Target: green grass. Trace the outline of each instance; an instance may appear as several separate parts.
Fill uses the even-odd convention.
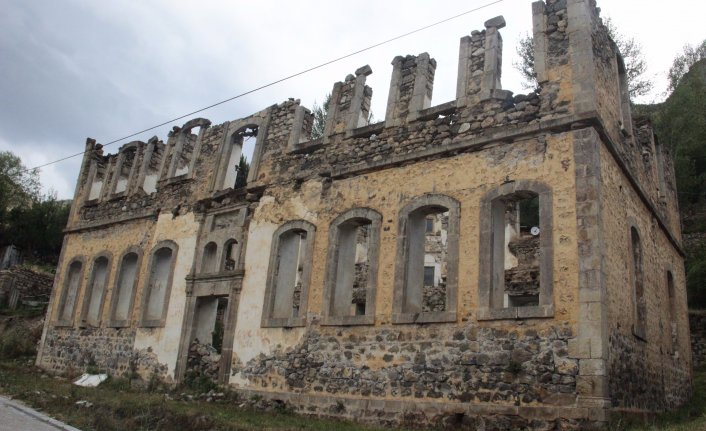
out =
[[[290,431],[297,430],[320,431],[383,431],[391,428],[364,426],[350,422],[318,419],[294,414],[283,408],[265,412],[240,406],[245,402],[232,392],[227,393],[224,401],[216,402],[194,401],[187,402],[173,399],[183,392],[189,392],[188,388],[179,388],[175,390],[161,389],[150,391],[140,390],[132,387],[129,380],[122,378],[112,378],[97,388],[83,388],[72,385],[68,380],[55,378],[43,373],[32,366],[32,358],[0,361],[0,393],[22,400],[31,406],[84,431],[97,430],[175,430],[191,431],[208,430],[235,431]],[[649,424],[634,425],[618,420],[610,427],[610,431],[706,431],[706,368],[695,372],[694,395],[691,401],[677,411],[663,414]],[[76,404],[80,399],[92,403],[92,407],[83,407]]]
[[[267,430],[272,431],[299,430],[322,431],[382,431],[390,428],[364,426],[350,422],[318,419],[297,415],[282,408],[265,412],[239,407],[244,401],[238,399],[236,394],[228,393],[225,401],[217,402],[194,401],[188,402],[171,399],[167,396],[167,391],[150,392],[133,389],[125,378],[112,379],[97,388],[83,388],[72,385],[69,381],[48,376],[30,365],[31,359],[10,361],[6,360],[0,362],[0,392],[21,400],[53,417],[85,431],[94,430],[108,431],[113,430],[171,430],[196,431],[200,430],[251,431]],[[92,403],[92,407],[83,407],[75,404],[82,399]],[[187,390],[182,388],[168,394],[173,397]]]

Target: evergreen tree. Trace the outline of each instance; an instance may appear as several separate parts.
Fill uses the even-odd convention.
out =
[[[244,155],[241,154],[239,162],[237,167],[237,171],[235,184],[235,188],[239,188],[247,186],[247,179],[249,171],[250,165]]]

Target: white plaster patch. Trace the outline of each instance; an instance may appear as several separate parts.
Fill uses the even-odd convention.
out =
[[[244,364],[262,353],[268,355],[279,346],[292,346],[298,343],[305,332],[304,328],[285,329],[281,328],[261,328],[261,322],[272,238],[274,232],[278,227],[275,223],[250,224],[250,231],[248,235],[248,245],[245,258],[245,273],[238,311],[238,316],[234,336],[233,352],[240,361]],[[238,374],[230,377],[230,383],[239,386],[247,386],[249,382]]]
[[[156,355],[160,363],[167,365],[169,374],[173,377],[178,355],[186,296],[186,278],[192,267],[199,225],[194,219],[193,212],[173,219],[171,214],[163,214],[159,216],[150,249],[163,240],[173,240],[179,247],[175,266],[167,316],[164,328],[139,328],[136,335],[135,344],[135,350],[146,349],[150,348]]]

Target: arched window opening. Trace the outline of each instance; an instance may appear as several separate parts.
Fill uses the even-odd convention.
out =
[[[116,172],[117,180],[115,184],[115,193],[121,193],[127,190],[136,159],[136,147],[126,149],[121,153],[119,165]]]
[[[217,255],[217,246],[215,242],[209,242],[205,247],[203,252],[201,269],[201,273],[205,274],[212,273],[216,271]]]
[[[260,127],[252,124],[241,127],[231,135],[222,153],[215,190],[224,190],[230,188],[241,188],[246,186],[250,165],[249,160],[252,160],[256,138]]]
[[[129,252],[122,258],[118,272],[113,301],[111,321],[111,326],[117,327],[124,326],[128,326],[134,299],[135,287],[137,277],[139,257],[137,253],[133,252]]]
[[[149,277],[144,296],[144,303],[142,315],[142,326],[164,326],[172,280],[176,250],[176,246],[172,244],[159,247],[153,254],[150,266]]]
[[[70,263],[65,277],[62,298],[60,302],[58,324],[61,325],[72,325],[77,298],[81,282],[83,268],[83,264],[80,260],[75,260]]]
[[[86,296],[84,299],[84,304],[82,322],[94,326],[99,326],[100,324],[103,301],[104,294],[108,279],[110,260],[105,256],[101,256],[94,260],[90,281],[86,290]]]
[[[106,169],[105,163],[101,160],[102,161],[94,161],[94,172],[90,182],[90,187],[88,195],[88,200],[100,199],[102,190],[105,179]]]
[[[174,176],[179,176],[189,174],[192,158],[195,157],[194,151],[197,142],[201,127],[199,126],[195,126],[189,130],[183,131],[178,139],[181,139],[181,144],[180,151],[175,155],[177,158],[175,166]]]
[[[225,271],[234,271],[236,268],[238,257],[238,242],[234,239],[230,239],[225,243],[224,248],[224,252],[222,269]]]
[[[149,148],[146,157],[150,157],[146,163],[142,188],[145,193],[150,194],[156,192],[160,173],[160,164],[166,152],[166,145],[155,137],[150,140],[149,145],[151,149],[151,154]]]

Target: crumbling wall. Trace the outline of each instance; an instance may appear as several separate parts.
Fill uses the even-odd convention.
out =
[[[111,350],[149,354],[141,372],[179,379],[190,366],[243,391],[294,400],[301,411],[383,419],[390,422],[440,423],[444,416],[492,427],[576,428],[583,421],[605,422],[610,407],[649,410],[675,407],[689,396],[690,358],[685,327],[685,292],[674,212],[673,174],[668,160],[645,163],[642,150],[661,155],[647,127],[634,131],[619,78],[621,66],[593,1],[551,0],[533,3],[535,59],[539,89],[516,96],[500,86],[504,18],[497,17],[461,40],[458,97],[452,102],[430,107],[436,63],[427,53],[395,58],[385,121],[367,125],[372,89],[364,83],[373,70],[365,65],[335,85],[323,138],[309,139],[312,115],[294,98],[249,116],[215,126],[200,118],[173,129],[165,145],[155,138],[137,147],[126,192],[113,192],[124,173],[119,155],[105,155],[96,142],[89,139],[38,363],[60,371],[70,360],[96,363],[116,372],[135,366],[127,353],[110,358]],[[534,237],[521,236],[507,244],[518,265],[503,274],[507,288],[529,297],[541,291],[548,303],[537,316],[521,306],[485,312],[478,281],[487,268],[479,256],[485,232],[482,199],[489,191],[511,184],[539,184],[550,192],[542,208],[552,225],[543,230],[541,249]],[[458,249],[445,253],[443,235],[427,244],[431,259],[442,266],[440,285],[424,289],[424,310],[448,312],[446,323],[393,323],[396,282],[398,240],[406,221],[398,219],[402,207],[427,195],[442,195],[459,204]],[[111,254],[111,274],[116,274],[119,258],[129,246],[143,251],[134,308],[126,328],[111,328],[105,306],[98,328],[83,328],[77,316],[63,328],[54,324],[66,264],[76,257],[85,257],[84,279],[98,253]],[[356,207],[380,214],[379,259],[355,266],[352,302],[374,312],[348,326],[325,320],[327,255],[337,244],[328,230],[337,216]],[[284,223],[307,223],[311,256],[298,262],[296,270],[312,274],[308,289],[293,290],[292,308],[302,308],[296,322],[278,326],[263,316],[273,235]],[[167,313],[150,326],[140,320],[152,251],[163,240],[178,249]],[[228,297],[230,308],[222,358],[193,344],[195,300],[204,296]],[[631,306],[626,219],[633,220],[643,236],[647,312],[646,343],[632,335]],[[235,188],[225,183],[223,167],[243,129],[257,136],[247,187]],[[202,271],[205,244],[213,240],[221,257],[226,238],[238,240],[238,257],[227,269]],[[667,269],[673,271],[677,314],[677,343],[670,343],[660,289]],[[213,230],[216,216],[238,210],[237,223]],[[375,264],[375,290],[360,286]],[[444,272],[443,259],[454,259],[453,270]],[[540,269],[545,274],[551,283],[536,280]],[[85,279],[77,302],[85,301]],[[187,131],[201,126],[199,137]]]
[[[0,306],[7,306],[14,309],[25,305],[37,307],[38,306],[42,307],[48,303],[54,278],[53,275],[37,271],[24,267],[17,266],[9,269],[0,271]]]
[[[136,328],[84,328],[77,330],[70,328],[56,328],[50,327],[44,339],[42,355],[38,365],[45,369],[58,374],[82,372],[86,367],[94,367],[101,371],[116,376],[121,376],[132,378],[140,376],[145,379],[149,379],[153,375],[163,379],[169,379],[167,365],[160,363],[160,357],[150,349],[139,350],[135,348]]]

